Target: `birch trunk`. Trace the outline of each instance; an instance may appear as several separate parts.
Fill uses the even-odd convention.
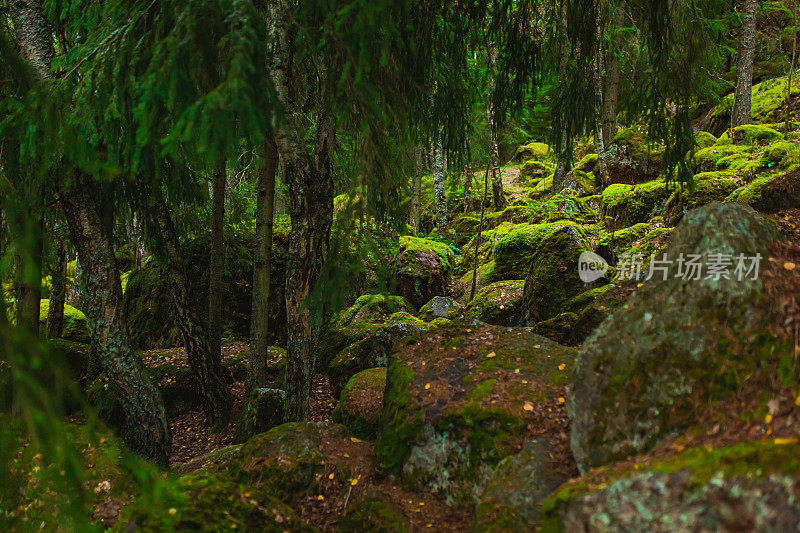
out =
[[[444,150],[441,139],[437,138],[434,142],[433,155],[434,159],[433,164],[433,177],[435,212],[435,225],[437,229],[444,229],[447,225],[447,201],[445,191],[445,173]]]
[[[600,176],[600,180],[604,187],[610,183],[607,167],[602,125],[603,115],[602,111],[603,107],[603,53],[602,44],[603,30],[601,6],[599,0],[594,0],[595,11],[596,15],[595,34],[595,40],[593,54],[593,82],[595,89],[595,140],[598,157],[598,168]]]
[[[420,203],[422,176],[424,172],[424,164],[425,152],[423,146],[415,146],[414,151],[415,162],[412,183],[410,217],[409,221],[416,235],[420,230]]]

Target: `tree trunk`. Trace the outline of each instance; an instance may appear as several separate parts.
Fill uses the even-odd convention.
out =
[[[117,394],[125,416],[121,437],[133,451],[149,459],[164,465],[168,463],[171,441],[164,405],[159,391],[153,383],[138,354],[132,349],[123,312],[121,284],[110,237],[105,231],[102,224],[96,189],[88,176],[79,176],[70,189],[59,196],[71,234],[72,240],[79,252],[86,275],[89,315],[92,335],[103,368]]]
[[[266,371],[266,362],[268,343],[268,300],[270,291],[275,182],[278,159],[276,142],[272,135],[268,135],[262,146],[263,165],[258,171],[255,242],[251,326],[251,349],[248,364],[248,385],[252,388],[265,386],[267,380]]]
[[[141,217],[135,210],[132,216],[132,239],[134,246],[134,263],[136,267],[142,266],[147,257],[147,253],[143,228]]]
[[[788,79],[786,101],[786,113],[785,134],[788,135],[791,130],[791,90],[792,86],[797,54],[798,21],[797,12],[796,0],[791,1],[791,9],[794,26],[793,36],[792,53]]]
[[[422,176],[424,172],[424,160],[425,154],[423,146],[416,146],[414,149],[415,164],[414,165],[414,172],[412,180],[411,203],[409,221],[415,234],[419,233],[420,229],[420,203]]]
[[[63,324],[66,290],[66,277],[67,255],[63,240],[57,236],[54,240],[55,252],[54,262],[50,270],[51,280],[51,284],[50,297],[46,325],[47,337],[52,339],[61,338],[63,331]]]
[[[445,192],[445,176],[444,149],[440,138],[434,139],[433,155],[434,153],[433,169],[435,216],[435,225],[437,229],[444,229],[447,225],[447,200]]]
[[[603,106],[603,134],[604,146],[607,147],[612,141],[617,129],[616,114],[616,110],[619,99],[620,81],[621,74],[618,60],[616,55],[612,49],[608,54],[608,59],[606,63],[604,99]],[[620,28],[624,21],[624,12],[621,7],[617,7],[614,16],[614,30]]]
[[[44,205],[42,201],[37,201],[29,208],[28,215],[25,219],[19,221],[19,227],[24,229],[27,225],[26,237],[22,254],[18,255],[18,267],[17,274],[18,278],[17,297],[17,327],[22,328],[33,336],[38,336],[39,332],[43,247],[44,217],[42,211],[36,207]]]
[[[157,238],[158,251],[165,263],[165,275],[171,291],[176,317],[176,324],[181,333],[185,348],[190,369],[198,395],[201,399],[204,414],[209,425],[216,430],[224,428],[229,421],[232,399],[222,373],[220,356],[209,349],[208,338],[199,309],[194,305],[190,296],[184,261],[180,250],[178,238],[169,208],[160,193],[155,191],[152,196],[152,204],[145,212]]]
[[[294,121],[294,107],[297,101],[294,84],[297,77],[293,71],[294,38],[296,34],[291,29],[291,3],[287,0],[277,0],[269,4],[269,20],[268,39],[272,47],[273,61],[270,74],[278,98],[285,108],[285,120],[276,131],[275,139],[283,171],[291,191],[290,207],[291,229],[286,275],[287,349],[286,421],[308,420],[315,350],[309,297],[316,284],[327,254],[333,215],[333,181],[331,157],[335,141],[333,117],[326,107],[327,100],[324,91],[314,95],[317,106],[317,121],[314,155],[310,155],[304,136],[307,129]],[[324,65],[316,73],[324,77]],[[324,87],[324,82],[317,85]]]
[[[743,0],[742,7],[744,11],[744,20],[742,26],[737,57],[737,72],[733,107],[731,117],[731,128],[751,123],[751,102],[753,69],[755,50],[756,20],[756,11],[759,0]],[[741,140],[741,135],[737,134],[733,139],[737,145]]]
[[[208,333],[209,337],[208,344],[212,359],[221,359],[222,311],[222,296],[221,292],[222,274],[224,266],[224,245],[223,240],[225,205],[225,192],[227,181],[226,171],[224,161],[214,170],[212,186],[211,243],[209,269],[209,324]]]
[[[464,199],[464,212],[467,213],[474,210],[473,182],[472,163],[471,152],[468,128],[465,128],[465,151],[467,155],[467,162],[464,169],[463,187]]]
[[[558,147],[557,162],[553,178],[553,192],[560,192],[563,188],[564,179],[571,169],[572,155],[572,141],[571,134],[565,126],[562,130],[560,142]],[[558,82],[563,93],[566,82],[566,78],[569,56],[569,44],[566,33],[567,17],[567,4],[566,0],[560,1],[560,23],[558,27],[559,49]]]
[[[499,151],[495,104],[495,92],[496,82],[495,78],[496,62],[496,51],[490,47],[488,54],[489,87],[488,96],[487,120],[490,137],[489,154],[491,166],[493,199],[495,211],[505,208],[505,199],[503,191],[502,175],[500,171]]]
[[[598,157],[598,168],[600,176],[600,180],[604,187],[608,185],[610,181],[607,168],[606,160],[605,147],[602,128],[603,124],[603,93],[602,89],[603,77],[603,53],[602,44],[603,30],[601,6],[599,0],[594,0],[595,11],[596,15],[595,34],[595,40],[593,54],[593,82],[595,89],[595,140]]]

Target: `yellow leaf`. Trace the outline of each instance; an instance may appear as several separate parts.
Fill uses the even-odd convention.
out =
[[[321,501],[324,500],[324,496],[320,494],[320,495],[317,496],[317,500]]]
[[[675,445],[675,449],[677,452],[681,452],[681,451],[685,450],[685,446],[681,445]]]
[[[538,345],[535,345],[533,347],[536,349],[538,349],[542,346]]]
[[[639,283],[638,282],[637,287],[639,287],[639,288],[643,286],[643,283]]]
[[[785,262],[783,266],[784,266],[784,269],[791,271],[795,269],[796,267],[795,263],[791,262]]]
[[[419,502],[420,507],[421,506],[424,506],[425,504],[425,502]]]
[[[357,443],[361,442],[361,440],[355,437],[351,437],[351,441]]]
[[[496,356],[495,352],[493,351],[486,355],[488,356],[485,357],[489,358],[492,358]]]
[[[358,481],[358,479],[356,478],[352,478],[350,482],[351,486],[353,486],[357,485]]]
[[[772,422],[773,418],[774,417],[770,414],[767,414],[764,419],[766,424],[770,424]]]
[[[800,395],[798,395],[795,400],[795,404],[796,406],[800,406]]]
[[[332,480],[335,476],[333,472],[331,472],[328,477],[328,478]]]
[[[472,331],[471,329],[466,329],[467,334],[468,333]]]
[[[424,387],[426,390],[429,389],[430,389],[431,385],[430,383],[426,383]]]
[[[561,397],[559,397],[558,400],[559,403],[565,403],[565,398]]]
[[[775,438],[773,442],[777,445],[783,445],[794,444],[798,442],[797,438],[792,437],[790,438]]]
[[[772,428],[768,428],[766,433],[768,436],[772,434],[773,432]]]
[[[562,363],[558,367],[559,370],[563,371],[565,369],[566,365]]]
[[[526,411],[533,411],[534,409],[534,408],[531,402],[526,401],[524,404],[523,409]]]

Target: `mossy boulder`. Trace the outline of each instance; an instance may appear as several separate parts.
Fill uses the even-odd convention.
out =
[[[365,532],[388,533],[406,533],[412,531],[409,521],[400,510],[381,494],[377,494],[356,499],[348,508],[346,515],[342,516],[337,524],[337,531],[341,533],[361,533]]]
[[[421,319],[407,312],[401,312],[394,313],[386,318],[386,324],[404,324],[413,325],[421,327],[425,327],[426,323]]]
[[[777,141],[785,139],[783,134],[767,126],[759,124],[747,124],[733,128],[733,138],[741,138],[741,143],[748,145],[755,145],[764,146]]]
[[[695,131],[694,136],[695,142],[697,149],[703,149],[713,145],[717,142],[717,138],[712,134],[708,132],[702,131]]]
[[[320,371],[324,372],[328,367],[331,362],[338,354],[351,345],[374,334],[381,329],[382,325],[365,322],[354,322],[346,326],[340,326],[332,325],[320,337],[317,352],[316,368]]]
[[[353,305],[344,312],[339,321],[339,326],[346,326],[356,322],[380,323],[385,321],[387,317],[394,313],[403,311],[413,313],[415,310],[402,296],[397,296],[378,294],[369,294],[358,297]]]
[[[421,308],[418,315],[420,319],[429,322],[437,318],[446,318],[452,320],[460,317],[463,312],[463,306],[452,298],[443,296],[435,296]]]
[[[534,142],[519,147],[513,157],[513,161],[520,163],[524,163],[530,160],[543,161],[547,161],[552,159],[553,154],[548,145],[544,143]]]
[[[514,326],[519,324],[520,318],[520,305],[525,283],[523,279],[497,282],[480,289],[473,300],[467,305],[465,315],[485,323],[500,326]]]
[[[384,391],[386,383],[386,366],[362,371],[350,378],[341,393],[338,405],[333,412],[333,419],[347,427],[355,436],[362,439],[371,440],[376,437],[382,409]]]
[[[504,236],[494,245],[493,254],[495,264],[492,274],[492,279],[497,281],[504,280],[514,280],[525,279],[530,269],[532,259],[541,243],[548,237],[563,228],[572,225],[567,220],[550,223],[530,225],[531,224],[522,224],[515,227]]]
[[[567,302],[585,290],[586,286],[579,276],[578,261],[581,253],[592,250],[590,243],[575,226],[567,225],[546,236],[537,247],[535,253],[531,256],[521,304],[523,323],[530,325],[549,319],[558,314]]]
[[[572,169],[564,178],[563,189],[574,191],[579,197],[592,196],[597,192],[594,183],[595,180],[593,175],[588,172],[576,169]]]
[[[400,238],[400,246],[395,265],[398,290],[400,295],[413,305],[417,307],[421,307],[434,296],[445,294],[454,264],[454,253],[447,245],[440,242],[408,236]]]
[[[480,290],[491,283],[494,278],[495,261],[491,261],[478,267],[477,272],[469,268],[453,285],[452,293],[455,299],[461,303],[467,304],[472,294],[473,275],[475,278],[475,288],[476,292]]]
[[[328,366],[326,372],[330,379],[331,386],[335,394],[339,394],[343,389],[352,376],[366,369],[388,365],[391,352],[395,343],[406,337],[417,334],[428,329],[428,325],[421,326],[410,323],[397,323],[383,326],[374,333],[351,344],[336,355]]]
[[[314,530],[303,523],[292,508],[266,490],[259,490],[223,476],[205,471],[199,471],[174,480],[158,499],[144,495],[124,509],[117,531],[190,531],[194,530],[213,531],[261,531],[275,533],[282,533],[286,531],[298,531],[309,532]]]
[[[567,313],[575,313],[577,317],[569,333],[572,342],[576,344],[583,343],[592,332],[615,311],[622,306],[633,291],[636,283],[632,282],[624,285],[608,284],[582,293],[567,304]]]
[[[571,312],[560,313],[549,319],[536,323],[533,327],[533,331],[554,341],[564,345],[572,346],[580,343],[576,330],[578,315]]]
[[[800,500],[797,495],[800,488],[800,464],[797,459],[800,446],[796,442],[780,443],[776,440],[763,442],[745,442],[717,448],[703,446],[691,448],[666,458],[647,460],[644,464],[636,463],[636,469],[615,468],[597,471],[565,484],[543,503],[542,532],[562,532],[595,530],[610,531],[646,531],[661,532],[684,531],[796,531],[800,525]]]
[[[123,303],[132,342],[136,347],[144,349],[172,347],[182,345],[182,339],[177,327],[171,292],[161,263],[155,258],[150,258],[143,266],[133,269],[129,275]],[[224,328],[225,334],[238,338],[249,338],[251,313],[254,236],[254,222],[244,225],[225,227],[225,257],[222,283]],[[185,240],[181,247],[189,285],[190,303],[200,309],[208,309],[208,269],[210,253],[210,233],[205,233]],[[285,310],[284,283],[274,282],[271,286],[269,298],[269,343],[277,346],[285,343]],[[271,273],[271,280],[284,280],[289,233],[289,226],[284,220],[274,227]]]
[[[552,174],[554,170],[553,166],[534,159],[530,159],[524,163],[520,169],[519,176],[520,183],[531,185],[535,185],[540,180]]]
[[[400,479],[406,487],[427,487],[437,492],[449,502],[475,502],[480,490],[497,463],[518,451],[533,433],[540,433],[545,426],[554,433],[553,446],[567,447],[566,438],[557,437],[566,429],[563,405],[574,350],[559,345],[524,328],[509,328],[481,325],[468,326],[457,322],[433,330],[399,346],[388,371],[381,428],[376,443],[376,472]]]
[[[286,395],[286,390],[266,388],[256,388],[250,395],[245,403],[235,431],[233,443],[243,443],[253,436],[266,431],[284,422],[284,407]]]
[[[589,153],[584,156],[574,167],[574,171],[575,170],[587,173],[593,173],[597,167],[598,161],[598,155],[595,153]]]
[[[772,213],[786,208],[795,207],[800,204],[800,170],[794,170],[784,173],[779,172],[767,174],[758,177],[745,186],[734,191],[726,198],[726,202],[737,202],[746,204],[762,212]]]
[[[61,338],[68,341],[72,341],[82,343],[90,343],[90,328],[88,320],[84,313],[68,304],[64,305],[63,327]],[[40,327],[40,332],[44,334],[46,331],[46,323],[49,310],[49,299],[42,299],[40,302],[40,317],[39,321]]]
[[[602,185],[606,186],[612,183],[634,184],[643,183],[656,179],[660,175],[664,148],[663,145],[648,142],[645,133],[636,127],[619,131],[607,148],[605,158],[610,182]]]
[[[664,208],[664,219],[667,224],[674,225],[678,223],[685,212],[710,203],[723,201],[739,186],[738,182],[730,177],[730,173],[722,172],[709,172],[695,175],[691,185],[678,188],[671,195]]]
[[[754,155],[752,147],[744,145],[722,144],[718,144],[700,149],[695,153],[694,162],[695,171],[699,173],[704,172],[711,172],[730,169],[735,169],[738,173],[742,175],[746,174],[756,166]]]
[[[569,465],[565,465],[550,454],[552,446],[546,439],[528,441],[520,452],[501,461],[489,477],[482,491],[476,510],[476,516],[471,528],[472,531],[489,532],[517,532],[522,533],[534,530],[539,524],[541,517],[541,505],[553,491],[569,478],[572,473]]]
[[[635,185],[625,184],[614,184],[607,187],[602,194],[601,216],[606,220],[611,220],[616,227],[627,227],[639,223],[646,222],[654,217],[662,214],[664,206],[672,194],[672,190],[668,184],[660,179]]]
[[[662,439],[696,421],[699,406],[736,390],[743,377],[758,371],[759,367],[782,350],[782,344],[769,333],[769,305],[763,292],[761,281],[750,276],[685,280],[672,270],[672,277],[664,281],[657,277],[642,286],[588,338],[579,354],[569,406],[572,423],[572,447],[576,460],[583,471],[651,448]],[[674,261],[682,254],[737,254],[769,256],[767,245],[780,237],[776,228],[747,206],[715,203],[687,213],[673,235],[665,253]]]

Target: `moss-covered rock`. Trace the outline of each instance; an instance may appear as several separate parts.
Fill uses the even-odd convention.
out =
[[[638,184],[653,180],[660,176],[664,149],[663,145],[648,143],[645,133],[636,127],[619,131],[607,148],[606,155],[606,162],[610,183]]]
[[[440,242],[408,236],[400,238],[400,246],[396,261],[396,275],[399,294],[416,307],[421,307],[434,296],[445,294],[454,263],[454,253],[448,246]]]
[[[452,298],[443,296],[435,296],[419,310],[419,318],[427,322],[439,318],[446,318],[452,320],[460,317],[463,312],[463,306]]]
[[[413,313],[415,310],[403,297],[379,294],[370,294],[360,296],[351,307],[344,312],[339,321],[339,326],[347,326],[355,322],[359,322],[380,323],[385,321],[389,315],[402,311]]]
[[[490,476],[482,492],[476,510],[476,516],[471,529],[480,532],[517,532],[522,533],[534,530],[539,524],[541,516],[541,503],[570,476],[569,466],[560,464],[550,453],[551,444],[545,439],[527,442],[519,453],[509,457],[500,462]]]
[[[760,211],[770,213],[783,209],[800,205],[800,170],[794,170],[784,173],[778,172],[761,175],[745,186],[734,191],[726,198],[726,202],[737,202],[746,204]]]
[[[535,185],[540,180],[552,174],[554,170],[553,166],[534,159],[530,159],[524,163],[520,169],[519,176],[520,183],[531,185]]]
[[[571,224],[567,221],[560,221],[551,223],[534,225],[524,224],[515,227],[504,236],[495,244],[493,254],[495,265],[492,276],[493,280],[514,280],[525,279],[530,269],[532,259],[542,241],[557,231]]]
[[[581,171],[587,173],[593,173],[597,167],[598,161],[598,155],[594,153],[587,154],[575,165],[574,170]]]
[[[633,283],[624,285],[608,284],[582,293],[567,304],[568,312],[577,314],[577,318],[570,332],[571,338],[575,344],[583,343],[592,332],[615,311],[623,305],[633,290]]]
[[[664,214],[665,224],[674,225],[678,223],[685,212],[710,203],[723,201],[740,185],[737,181],[730,178],[730,174],[726,172],[710,172],[695,175],[691,185],[678,188],[671,195],[664,208]]]
[[[782,345],[769,332],[769,308],[760,280],[748,276],[691,280],[676,276],[673,268],[671,278],[663,281],[658,277],[644,285],[590,336],[579,355],[569,407],[572,424],[572,448],[579,465],[583,470],[649,449],[663,438],[692,423],[697,417],[696,403],[707,402],[736,389],[743,377],[758,371],[763,362],[782,350]],[[673,235],[665,254],[674,261],[682,254],[740,254],[768,257],[767,243],[780,237],[776,228],[749,208],[741,205],[716,203],[687,213]]]
[[[576,169],[572,169],[564,178],[563,189],[573,191],[580,197],[590,196],[595,194],[597,192],[594,183],[594,176],[588,172]]]
[[[163,491],[161,498],[143,497],[126,507],[116,530],[121,531],[192,531],[196,530],[211,531],[229,531],[236,530],[281,533],[288,531],[298,531],[309,532],[314,530],[302,522],[292,508],[265,490],[260,490],[239,483],[226,477],[205,471],[199,471],[175,480],[169,490]]]
[[[397,323],[383,326],[372,334],[353,343],[337,354],[328,366],[326,372],[330,379],[331,386],[335,394],[339,394],[343,389],[352,376],[364,370],[375,367],[385,366],[389,365],[389,357],[393,347],[396,342],[408,336],[417,334],[428,329],[427,325],[421,326],[409,323]]]
[[[712,172],[732,168],[736,169],[741,174],[746,174],[756,166],[753,150],[751,146],[727,144],[717,144],[698,150],[695,154],[694,163],[696,172]]]
[[[578,317],[575,313],[569,312],[563,312],[549,319],[536,323],[533,327],[533,331],[554,341],[564,345],[573,346],[581,342],[576,334],[576,328]]]
[[[405,533],[411,531],[411,526],[409,521],[398,508],[391,503],[382,495],[374,495],[356,499],[348,508],[347,514],[341,517],[337,525],[337,531],[344,533],[361,533],[365,532],[386,533]]]
[[[522,322],[531,325],[549,319],[558,314],[567,302],[585,290],[585,285],[579,276],[578,261],[581,253],[592,250],[590,243],[575,226],[567,225],[544,237],[530,258],[522,302]]]
[[[533,142],[519,147],[513,157],[513,161],[519,163],[523,163],[530,160],[545,161],[551,160],[553,155],[552,152],[547,144],[537,142]]]
[[[340,396],[339,402],[333,413],[334,420],[344,425],[356,436],[362,439],[371,440],[376,437],[379,425],[382,408],[384,391],[386,383],[386,366],[364,370],[354,375],[347,383]]]
[[[61,338],[68,341],[72,341],[82,343],[89,343],[90,339],[90,327],[87,318],[84,313],[68,304],[64,305],[63,328]],[[46,324],[49,307],[49,299],[42,299],[40,302],[40,317],[39,321],[40,327],[40,332],[44,334],[46,331]]]
[[[324,372],[328,367],[330,363],[338,354],[351,345],[376,333],[382,326],[378,324],[363,322],[354,322],[349,325],[340,327],[335,325],[328,328],[325,332],[325,334],[320,336],[317,352],[316,368],[320,371]]]
[[[553,428],[556,433],[563,431],[559,416],[543,426],[544,417],[563,411],[563,397],[574,352],[547,339],[533,334],[526,328],[507,328],[453,323],[433,330],[399,347],[388,370],[381,429],[376,444],[376,469],[378,473],[396,477],[409,487],[428,487],[438,492],[448,501],[474,501],[488,475],[500,460],[519,451],[532,429]],[[566,438],[562,441],[555,445],[566,447]]]
[[[476,293],[481,289],[491,283],[494,278],[495,261],[491,261],[478,267],[475,273],[471,268],[455,282],[453,288],[452,293],[456,300],[464,304],[468,303],[472,294],[473,275],[475,274],[475,289]]]
[[[775,441],[741,443],[716,449],[709,447],[690,448],[665,459],[651,460],[643,465],[636,463],[636,470],[603,470],[565,484],[543,504],[542,532],[568,532],[600,529],[604,531],[775,531],[794,531],[800,527],[800,501],[797,496],[800,485],[800,464],[797,459],[800,447],[797,443],[781,444]]]
[[[473,300],[467,305],[465,313],[467,317],[473,318],[485,323],[500,326],[514,326],[519,324],[521,313],[520,305],[525,284],[524,280],[498,281],[478,291]]]
[[[635,185],[623,184],[614,184],[607,187],[602,194],[602,200],[601,213],[604,219],[613,221],[614,225],[618,227],[627,227],[639,223],[646,222],[662,213],[664,206],[672,193],[670,186],[661,179]]]
[[[713,145],[717,142],[717,138],[712,134],[708,132],[701,131],[694,132],[694,137],[697,149],[703,149]]]
[[[132,342],[138,347],[145,349],[179,346],[183,341],[176,325],[171,291],[162,270],[163,266],[154,258],[150,258],[144,265],[131,271],[123,300]],[[228,226],[225,231],[226,254],[222,282],[224,327],[226,334],[239,338],[249,338],[251,312],[254,233],[254,223],[234,227]],[[199,309],[207,309],[208,287],[208,263],[210,255],[210,234],[206,233],[186,240],[182,245],[182,249],[189,285],[190,302]],[[269,299],[269,344],[280,345],[285,344],[285,310],[284,283],[271,283]],[[273,280],[284,279],[289,227],[285,221],[274,226],[271,274]]]
[[[742,143],[748,145],[757,145],[764,146],[777,141],[784,139],[784,136],[779,132],[767,126],[759,124],[747,124],[733,128],[733,134],[734,138],[740,138]]]
[[[387,318],[386,321],[387,324],[405,324],[423,327],[426,325],[425,321],[407,312],[401,312],[394,313]]]
[[[242,413],[236,427],[233,443],[242,443],[253,437],[283,423],[284,419],[284,406],[286,395],[284,389],[258,388],[252,391],[243,408]]]

